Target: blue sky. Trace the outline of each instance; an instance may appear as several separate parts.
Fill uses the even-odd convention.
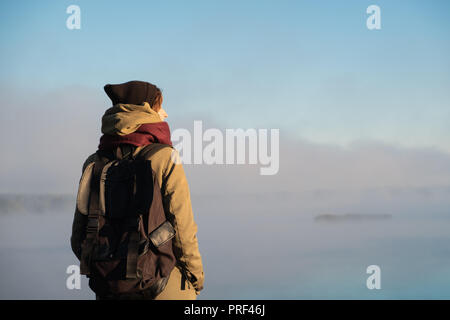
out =
[[[450,153],[450,21],[448,17],[450,5],[447,1],[164,1],[1,1],[0,8],[2,48],[0,63],[0,83],[3,87],[30,92],[50,92],[75,87],[81,96],[85,90],[95,90],[103,97],[102,85],[137,79],[153,82],[163,89],[165,96],[165,107],[170,115],[185,115],[197,119],[206,117],[227,128],[250,127],[280,128],[282,134],[306,139],[313,142],[346,145],[362,140],[372,140],[409,147],[434,147]],[[81,7],[81,30],[67,30],[66,25],[66,7],[75,3]],[[366,27],[366,7],[376,3],[381,9],[381,30],[370,31]],[[107,107],[107,99],[104,105],[95,106],[102,109]]]

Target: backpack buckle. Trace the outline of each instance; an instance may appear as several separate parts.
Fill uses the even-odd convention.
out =
[[[98,216],[88,217],[87,227],[87,231],[88,233],[92,233],[97,232],[98,226]]]

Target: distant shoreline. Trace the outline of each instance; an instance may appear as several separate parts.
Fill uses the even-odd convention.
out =
[[[11,194],[4,194],[0,194],[0,214],[23,213],[41,213],[58,211],[63,210],[71,210],[75,208],[76,195],[70,194]]]
[[[313,219],[317,222],[331,222],[352,221],[374,221],[391,219],[393,215],[389,214],[361,214],[350,213],[346,214],[322,214],[318,215]]]

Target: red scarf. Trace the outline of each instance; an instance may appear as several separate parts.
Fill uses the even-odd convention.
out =
[[[167,122],[163,121],[162,122],[143,124],[134,132],[123,136],[115,135],[103,134],[100,139],[100,143],[98,147],[99,150],[105,150],[115,148],[121,144],[131,144],[137,146],[144,146],[152,143],[156,143],[167,144],[172,146],[170,135],[170,129]]]

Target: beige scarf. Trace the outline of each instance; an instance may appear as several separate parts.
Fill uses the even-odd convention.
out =
[[[162,121],[158,113],[150,107],[149,103],[145,102],[141,105],[129,104],[117,104],[107,110],[106,111],[102,118],[102,127],[101,129],[102,133],[112,135],[114,134],[122,136],[135,132],[142,124],[162,122]]]

